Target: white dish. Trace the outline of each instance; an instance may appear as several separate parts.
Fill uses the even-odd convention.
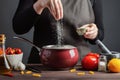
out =
[[[9,55],[6,55],[7,58],[12,68],[13,68],[19,64],[19,62],[22,62],[23,54],[23,53],[19,54]]]

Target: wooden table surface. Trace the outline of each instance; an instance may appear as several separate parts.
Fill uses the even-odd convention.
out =
[[[14,76],[12,77],[11,77],[0,75],[0,80],[120,80],[120,73],[110,73],[102,72],[94,71],[94,74],[90,74],[89,71],[84,71],[80,69],[79,70],[79,66],[76,67],[78,68],[74,67],[78,70],[74,72],[70,72],[70,69],[60,70],[55,70],[47,69],[41,65],[35,64],[32,65],[27,65],[27,66],[32,72],[32,74],[26,74],[22,75],[21,76],[20,71],[12,71],[12,72]],[[41,77],[36,77],[32,76],[33,73],[37,73],[41,74]],[[84,72],[86,74],[84,75],[78,75],[76,74],[80,72]],[[28,71],[27,68],[24,72]]]

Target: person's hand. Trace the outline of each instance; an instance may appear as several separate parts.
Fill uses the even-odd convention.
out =
[[[92,39],[91,40],[96,38],[98,34],[98,29],[96,25],[97,24],[92,23],[91,24],[87,24],[83,26],[82,27],[86,29],[86,31],[83,36],[88,39]]]
[[[41,14],[44,8],[48,8],[49,10],[56,20],[58,20],[62,18],[63,18],[63,7],[61,1],[62,0],[38,0],[34,3],[33,7],[35,10],[37,14]]]

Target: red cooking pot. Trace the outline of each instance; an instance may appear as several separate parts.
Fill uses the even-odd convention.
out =
[[[41,51],[41,56],[40,54],[41,59],[40,57],[42,64],[44,64],[46,66],[54,68],[66,68],[75,66],[78,61],[79,57],[78,51],[76,47],[69,45],[60,45],[62,46],[54,45],[46,45],[48,46],[44,46]]]
[[[77,63],[79,58],[79,54],[77,48],[71,45],[51,45],[43,46],[42,49],[41,49],[35,45],[30,41],[22,37],[12,37],[18,39],[25,41],[29,43],[33,46],[37,48],[40,54],[40,59],[42,64],[48,67],[53,68],[57,68],[57,69],[74,67]]]

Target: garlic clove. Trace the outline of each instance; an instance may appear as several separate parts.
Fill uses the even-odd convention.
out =
[[[19,62],[18,65],[17,64],[14,68],[14,70],[20,71],[18,70],[25,70],[26,66],[21,62]]]
[[[25,70],[26,66],[21,62],[20,61],[18,65],[19,69],[20,70]]]

